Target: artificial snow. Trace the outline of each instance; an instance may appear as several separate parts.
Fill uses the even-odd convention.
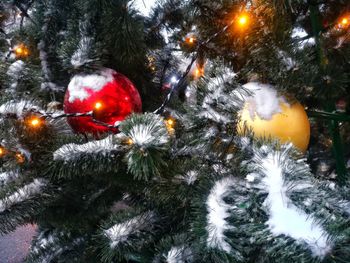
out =
[[[116,73],[110,69],[103,69],[98,73],[86,75],[77,75],[73,77],[68,86],[69,96],[69,102],[73,102],[77,99],[82,101],[88,98],[89,96],[88,90],[93,90],[91,91],[97,92],[101,90],[106,84],[114,80],[113,74]]]
[[[254,82],[250,82],[242,86],[247,94],[245,95],[241,94],[252,119],[257,115],[262,119],[266,120],[270,120],[274,114],[282,112],[280,105],[282,103],[288,104],[283,96],[278,96],[277,91],[271,85]]]
[[[139,233],[141,231],[150,229],[151,225],[155,222],[155,214],[151,211],[149,211],[141,215],[135,217],[122,223],[116,224],[110,228],[104,231],[105,236],[109,238],[110,240],[110,248],[114,248],[120,243],[127,241],[130,236],[130,235]]]
[[[8,172],[0,173],[0,189],[7,184],[12,181],[16,179],[17,177],[18,179],[19,174],[16,172],[10,171],[12,172]]]
[[[39,110],[39,108],[31,102],[30,101],[22,100],[17,102],[13,101],[6,102],[6,103],[1,105],[0,108],[0,115],[2,114],[4,115],[9,114],[13,114],[19,117],[21,117],[26,110],[35,109],[35,110]]]
[[[119,145],[113,143],[113,135],[112,135],[102,140],[93,141],[83,144],[78,144],[72,143],[64,145],[53,153],[54,161],[68,161],[76,159],[80,157],[85,154],[106,154],[119,149]]]
[[[274,153],[269,153],[267,157],[263,158],[261,164],[262,171],[265,176],[262,181],[268,192],[268,196],[263,204],[268,208],[270,215],[268,220],[266,223],[274,236],[285,235],[291,237],[297,241],[305,242],[312,252],[315,257],[323,258],[331,249],[331,244],[329,241],[329,236],[322,226],[317,222],[313,216],[307,214],[292,203],[287,194],[288,187],[285,183],[283,173],[278,154]]]
[[[22,71],[25,65],[25,64],[22,60],[18,60],[16,61],[10,65],[7,71],[7,75],[11,77],[13,79],[17,80],[19,78],[20,74]]]
[[[0,212],[4,212],[7,209],[14,205],[24,201],[41,192],[42,188],[46,185],[46,181],[43,179],[35,179],[33,182],[17,190],[16,192],[9,196],[4,198],[5,199],[0,200]]]
[[[182,246],[181,247],[177,247],[173,246],[168,252],[165,257],[167,263],[183,263],[190,262],[191,258],[191,252],[189,249]]]
[[[78,49],[75,51],[71,58],[71,64],[76,68],[77,68],[83,65],[92,61],[93,60],[89,58],[89,52],[90,48],[92,45],[92,38],[90,37],[82,37],[79,43]]]
[[[231,206],[225,203],[224,199],[229,191],[231,187],[235,185],[233,178],[229,177],[220,180],[216,182],[214,186],[211,190],[207,199],[206,204],[208,213],[207,218],[207,224],[206,229],[208,234],[207,241],[207,245],[208,247],[220,249],[228,253],[232,252],[231,251],[231,246],[227,243],[225,233],[228,230],[233,228],[226,220],[230,215]]]
[[[164,125],[159,119],[154,119],[148,124],[138,124],[134,125],[128,133],[128,135],[131,139],[135,145],[146,147],[148,145],[163,145],[167,143],[168,143],[169,139],[167,132],[163,132],[159,129],[160,130],[155,130],[155,129],[159,124],[161,128],[165,126]]]

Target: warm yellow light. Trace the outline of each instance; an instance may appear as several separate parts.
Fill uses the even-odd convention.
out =
[[[17,45],[14,49],[14,53],[17,54],[15,55],[21,57],[25,57],[29,55],[29,51],[27,47],[23,44],[19,44],[21,45]]]
[[[344,27],[345,26],[349,24],[349,19],[347,18],[342,18],[341,23]]]
[[[19,48],[16,48],[15,52],[18,54],[22,54],[23,50],[21,47],[17,47]]]
[[[20,164],[25,162],[25,157],[20,153],[16,153],[15,156],[18,163],[20,163]]]
[[[127,143],[129,145],[133,145],[134,143],[132,139],[130,138],[128,138]]]
[[[169,119],[166,121],[169,126],[173,126],[174,124],[174,120],[170,119]]]
[[[101,109],[103,105],[102,104],[101,102],[97,102],[95,105],[95,109],[97,110]]]
[[[240,27],[246,26],[248,24],[249,20],[248,16],[246,15],[240,15],[238,18],[238,23]]]
[[[2,147],[0,147],[0,157],[4,156],[5,154],[5,149]]]
[[[197,66],[195,70],[194,70],[193,74],[195,78],[196,79],[201,77],[204,76],[204,70],[205,72],[204,67],[204,66],[202,67],[198,65]]]
[[[39,126],[40,124],[40,120],[37,118],[33,118],[30,122],[33,127]]]

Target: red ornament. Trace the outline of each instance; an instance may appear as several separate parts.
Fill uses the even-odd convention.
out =
[[[108,124],[113,125],[118,121],[124,120],[127,116],[133,112],[142,112],[142,106],[141,99],[137,90],[131,81],[125,76],[110,69],[104,69],[99,72],[91,74],[80,74],[73,77],[66,92],[64,100],[64,112],[69,114],[74,113],[85,113],[93,111],[93,117],[69,117],[68,122],[72,128],[77,133],[91,133],[96,134],[111,131],[108,127],[105,127],[93,121],[93,118],[101,122]]]

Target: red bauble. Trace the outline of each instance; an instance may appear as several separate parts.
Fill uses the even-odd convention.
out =
[[[65,95],[64,104],[64,112],[69,114],[74,113],[86,113],[92,111],[94,112],[94,119],[109,124],[113,125],[118,121],[122,121],[127,116],[133,112],[142,112],[142,106],[141,99],[137,90],[131,81],[125,76],[110,69],[103,69],[98,72],[91,74],[81,74],[74,76],[69,85]],[[72,128],[77,133],[91,133],[95,134],[112,131],[108,128],[100,125],[93,121],[93,117],[69,117],[68,122]]]

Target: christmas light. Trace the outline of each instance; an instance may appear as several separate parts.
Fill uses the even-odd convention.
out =
[[[5,148],[1,146],[0,147],[0,158],[4,156],[5,156],[6,152]]]
[[[237,19],[237,24],[239,28],[245,28],[249,23],[249,16],[246,14],[242,14],[238,16]]]
[[[19,153],[16,153],[15,156],[16,159],[19,164],[21,164],[25,162],[25,156],[24,158],[23,154]]]
[[[196,68],[193,73],[194,78],[197,79],[203,76],[204,76],[204,66],[201,66],[197,65]]]
[[[188,36],[190,37],[186,37],[185,42],[190,45],[192,45],[196,42],[196,38],[192,36]]]
[[[41,126],[42,126],[43,122],[39,117],[35,116],[32,116],[28,118],[26,122],[28,126],[32,127],[33,128],[37,128]]]
[[[175,119],[171,118],[173,117],[168,117],[165,121],[166,127],[169,134],[174,134],[175,130],[174,128],[175,124]]]
[[[343,17],[340,21],[339,26],[341,27],[345,27],[349,25],[349,18],[345,17]]]
[[[98,102],[96,103],[94,108],[97,110],[100,110],[102,108],[103,104],[100,102]]]
[[[20,44],[16,46],[15,46],[13,50],[16,56],[19,57],[27,57],[29,54],[29,50],[24,44]]]
[[[128,138],[126,142],[128,145],[133,145],[134,143],[132,139],[130,138]]]
[[[170,82],[174,84],[178,82],[178,80],[176,76],[172,76],[170,80]]]

